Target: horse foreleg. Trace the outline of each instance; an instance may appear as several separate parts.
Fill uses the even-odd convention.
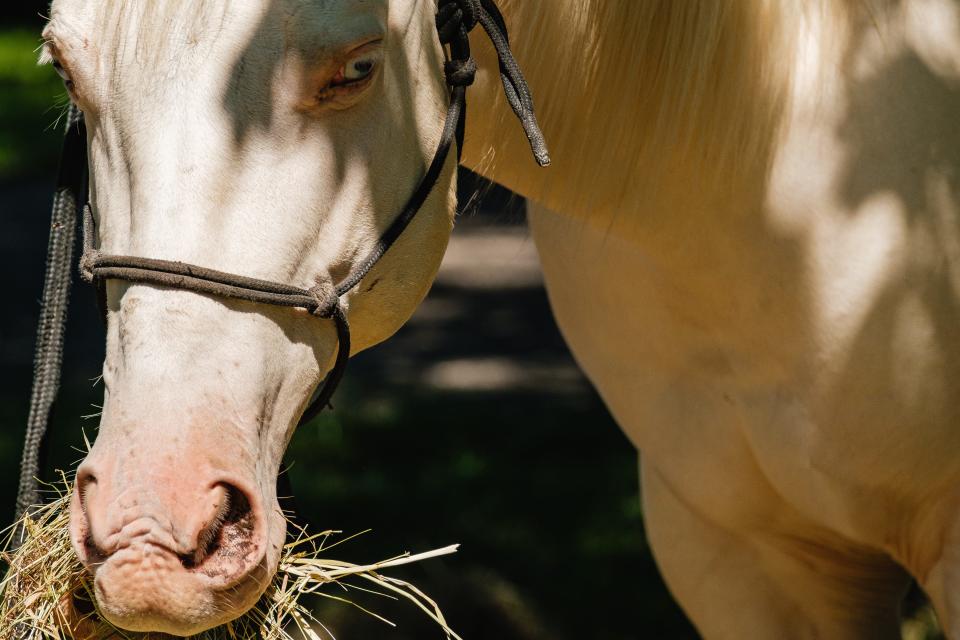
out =
[[[872,552],[855,550],[803,531],[783,531],[775,526],[758,531],[736,531],[721,527],[704,517],[674,492],[650,463],[642,466],[642,495],[648,539],[668,586],[706,640],[774,639],[779,640],[827,638],[834,640],[899,640],[898,604],[908,584],[907,576],[892,560]]]

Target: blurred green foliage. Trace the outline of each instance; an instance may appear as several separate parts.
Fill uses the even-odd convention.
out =
[[[52,171],[56,164],[62,135],[55,125],[69,102],[61,81],[52,68],[37,66],[40,42],[39,31],[24,26],[0,31],[0,122],[4,123],[0,129],[0,181],[33,176]]]

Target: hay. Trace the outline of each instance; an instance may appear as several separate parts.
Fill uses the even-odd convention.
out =
[[[1,557],[10,567],[0,586],[0,638],[23,640],[158,640],[170,637],[163,634],[137,633],[118,629],[99,616],[96,610],[92,582],[71,547],[68,528],[71,485],[65,475],[55,489],[58,498],[23,518],[21,523],[26,533],[25,543],[13,553],[9,552],[16,527],[10,528]],[[268,589],[252,609],[236,620],[191,637],[197,640],[292,640],[301,637],[311,640],[333,640],[334,636],[302,602],[303,596],[313,594],[339,601],[357,608],[392,626],[392,622],[352,601],[349,597],[351,591],[365,591],[411,602],[437,623],[449,640],[462,640],[449,626],[436,603],[411,583],[383,575],[380,570],[452,553],[458,549],[456,545],[417,555],[405,554],[376,564],[360,565],[321,558],[331,548],[351,538],[331,542],[341,532],[331,531],[310,535],[295,527],[292,539],[284,548],[277,573]],[[338,586],[338,594],[324,591],[329,586]]]

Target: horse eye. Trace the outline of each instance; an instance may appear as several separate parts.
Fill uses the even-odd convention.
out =
[[[356,59],[351,61],[344,66],[341,72],[344,83],[354,82],[365,79],[373,72],[376,66],[376,59],[372,57],[365,57]]]
[[[60,60],[53,59],[52,65],[56,73],[60,76],[64,83],[67,90],[72,92],[74,84],[69,74],[59,61]]]
[[[53,70],[57,72],[57,74],[63,82],[63,84],[67,89],[67,91],[73,91],[73,80],[70,79],[70,75],[60,62],[60,61],[54,58],[53,65]]]
[[[59,61],[55,59],[52,63],[52,65],[57,74],[65,81],[69,80],[69,76],[66,71],[62,65]]]
[[[342,62],[334,76],[328,79],[327,83],[311,96],[304,106],[309,105],[309,109],[329,106],[340,109],[350,106],[370,85],[383,59],[382,47],[378,46],[380,41],[372,41],[366,45],[356,48],[347,56],[341,58]]]

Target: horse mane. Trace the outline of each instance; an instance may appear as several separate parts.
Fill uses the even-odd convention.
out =
[[[479,57],[484,58],[477,88],[471,92],[464,163],[512,189],[555,210],[601,219],[655,209],[658,194],[688,191],[703,195],[756,195],[765,181],[790,93],[799,32],[809,19],[840,19],[848,6],[873,0],[498,0],[512,32],[513,48],[530,83],[554,164],[547,171],[536,168],[496,85],[496,61],[484,36],[472,40]],[[94,4],[97,24],[118,57],[130,54],[128,47],[152,70],[178,66],[184,43],[198,42],[195,29],[221,26],[230,9],[230,0],[166,0],[162,2],[102,1]],[[135,43],[121,42],[120,25],[130,25],[138,31]]]
[[[727,192],[764,179],[789,93],[797,34],[811,13],[832,12],[842,3],[822,0],[642,0],[570,0],[551,2],[503,0],[504,13],[512,31],[515,52],[529,80],[554,163],[547,171],[535,169],[515,129],[506,119],[504,106],[472,110],[464,161],[480,172],[553,209],[577,215],[643,211],[667,186],[699,192]],[[484,88],[481,100],[493,92]]]

